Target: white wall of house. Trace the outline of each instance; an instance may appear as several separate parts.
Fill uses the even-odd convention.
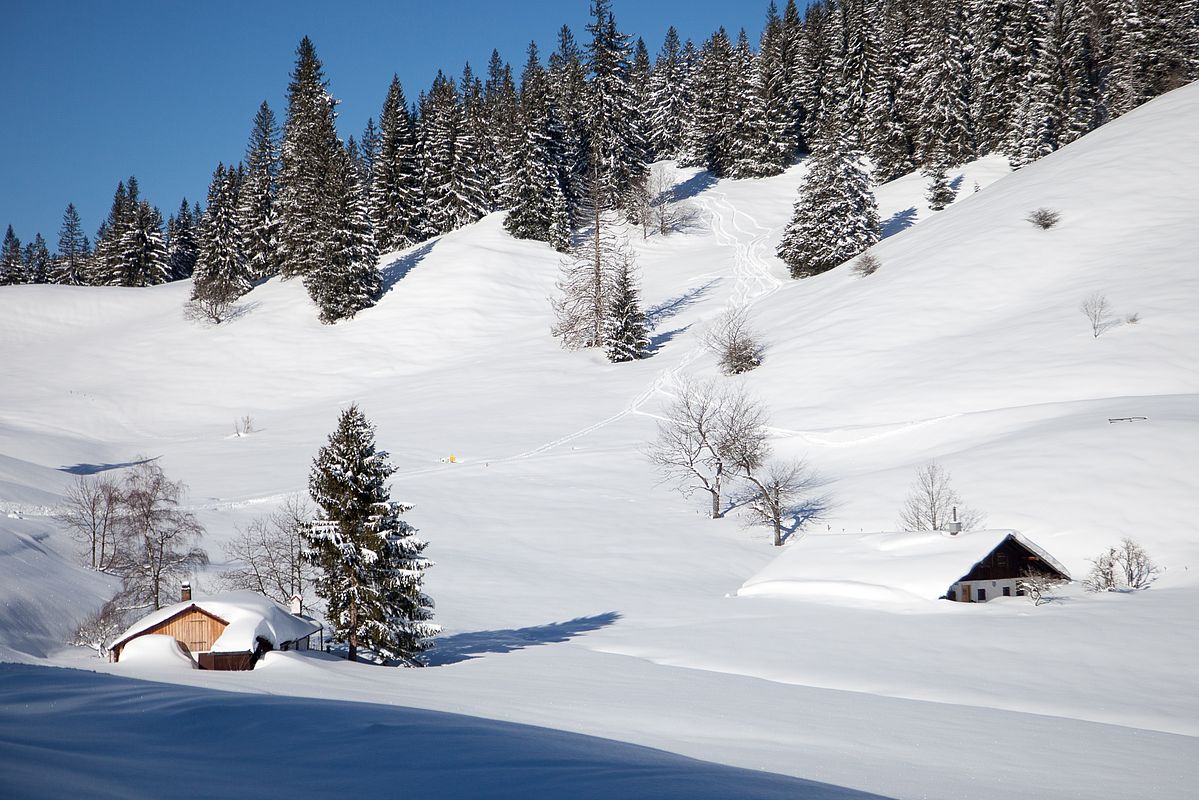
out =
[[[1005,596],[1005,588],[1010,596],[1018,596],[1020,592],[1017,586],[1019,579],[1010,579],[967,581],[960,581],[954,584],[950,590],[952,594],[948,596],[960,602],[982,602],[989,601],[997,597]],[[966,598],[963,591],[965,586],[969,587],[970,597]],[[980,597],[980,590],[984,591],[984,596]]]

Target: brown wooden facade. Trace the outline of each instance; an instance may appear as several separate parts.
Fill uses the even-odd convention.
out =
[[[160,623],[136,634],[113,648],[113,661],[119,661],[121,651],[127,642],[140,636],[152,634],[169,635],[176,639],[186,652],[193,654],[198,652],[211,650],[213,644],[228,626],[228,622],[196,606],[192,605]]]
[[[958,581],[985,581],[1022,578],[1028,571],[1059,579],[1068,580],[1068,576],[1063,574],[1056,568],[1042,559],[1035,553],[1010,535]]]

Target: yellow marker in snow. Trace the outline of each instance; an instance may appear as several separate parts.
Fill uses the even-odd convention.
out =
[[[449,462],[452,463],[456,463],[456,458],[452,453],[449,457]]]

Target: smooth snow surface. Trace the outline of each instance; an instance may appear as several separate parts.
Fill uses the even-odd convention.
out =
[[[892,532],[861,534],[841,534],[817,533],[806,535],[785,548],[776,559],[744,583],[738,591],[739,596],[785,595],[808,595],[886,598],[897,592],[910,601],[913,597],[937,601],[949,588],[1009,537],[1014,538],[1060,571],[1066,572],[1052,557],[1015,530],[967,531],[955,535],[944,532]]]
[[[160,634],[147,634],[130,641],[122,651],[122,663],[135,665],[140,668],[197,669],[197,664],[181,647],[178,641],[172,636]]]
[[[248,314],[215,328],[184,320],[187,283],[140,290],[26,286],[0,288],[0,509],[24,519],[0,518],[0,593],[35,610],[0,615],[2,657],[44,665],[26,680],[4,677],[0,770],[36,796],[118,794],[131,762],[140,770],[130,790],[178,784],[177,772],[197,742],[210,749],[228,737],[237,756],[274,764],[300,709],[335,700],[289,751],[329,766],[352,745],[393,755],[420,741],[422,760],[451,759],[459,725],[496,731],[500,722],[553,730],[521,742],[584,734],[700,760],[658,775],[697,771],[702,788],[617,788],[607,782],[625,756],[604,745],[579,763],[565,750],[545,749],[543,760],[489,745],[466,779],[505,788],[514,768],[581,767],[541,795],[773,797],[712,763],[839,787],[896,798],[1192,798],[1199,778],[1199,652],[1193,621],[1199,604],[1199,272],[1193,263],[1199,248],[1199,85],[1166,95],[1045,159],[1009,175],[998,155],[963,167],[958,201],[943,213],[927,212],[919,175],[877,189],[888,237],[875,248],[883,267],[865,279],[844,267],[798,282],[773,255],[805,167],[763,181],[716,181],[694,170],[672,171],[697,216],[685,232],[634,241],[655,350],[651,359],[612,366],[597,352],[563,352],[548,333],[558,257],[542,244],[510,239],[499,215],[382,260],[388,289],[379,305],[338,326],[322,326],[299,281],[270,280],[245,297]],[[351,401],[360,404],[398,468],[392,484],[436,562],[426,582],[445,631],[422,670],[390,669],[296,653],[269,653],[252,672],[165,671],[104,663],[87,651],[59,649],[75,620],[96,607],[112,586],[71,564],[73,546],[47,517],[75,475],[111,473],[147,457],[190,486],[190,507],[207,527],[213,574],[225,568],[221,545],[305,485],[311,460]],[[768,345],[764,365],[740,379],[769,406],[776,453],[805,459],[823,476],[833,511],[810,534],[893,530],[918,468],[935,458],[990,528],[1019,530],[1082,578],[1092,557],[1131,535],[1164,567],[1149,591],[1095,595],[1074,591],[1038,608],[1022,597],[965,605],[899,596],[848,603],[816,597],[735,596],[739,587],[778,557],[767,530],[743,528],[740,509],[712,522],[702,501],[663,486],[642,453],[683,375],[715,376],[715,359],[701,345],[705,327],[729,307],[745,307]],[[137,693],[196,712],[198,737],[155,739],[154,758],[142,758]],[[1119,322],[1096,339],[1078,306],[1094,291],[1107,295]],[[180,683],[158,688],[43,668],[50,664]],[[1037,207],[1058,209],[1062,222],[1044,231],[1024,220]],[[204,699],[213,688],[250,694],[236,702]],[[150,733],[190,719],[150,715]],[[237,437],[234,422],[249,414],[254,432]],[[454,797],[454,781],[421,794]],[[39,790],[30,773],[55,779]]]
[[[212,645],[212,652],[227,653],[255,651],[258,638],[266,639],[275,648],[318,632],[320,626],[293,615],[279,604],[261,595],[246,591],[236,591],[205,598],[199,598],[166,606],[140,619],[113,641],[114,645],[157,625],[194,606],[208,612],[228,625]]]

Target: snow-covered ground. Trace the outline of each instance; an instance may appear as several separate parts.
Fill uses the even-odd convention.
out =
[[[636,243],[657,353],[641,363],[609,365],[599,353],[563,353],[547,332],[557,257],[544,246],[507,237],[500,215],[384,260],[389,290],[379,305],[346,324],[320,326],[301,285],[273,280],[248,295],[249,313],[225,326],[201,327],[182,319],[187,283],[140,290],[23,286],[0,290],[0,513],[0,658],[33,666],[0,667],[0,766],[20,796],[149,794],[189,752],[218,758],[232,729],[234,749],[285,764],[290,755],[326,773],[425,741],[430,758],[353,778],[287,786],[377,788],[398,767],[429,796],[470,796],[491,785],[520,796],[855,797],[858,791],[899,798],[1188,798],[1199,778],[1199,639],[1192,630],[1199,601],[1199,334],[1197,85],[1171,93],[1015,175],[994,157],[961,169],[960,200],[936,216],[924,209],[919,175],[879,187],[880,213],[891,236],[876,248],[883,268],[864,279],[843,268],[795,283],[773,254],[804,167],[765,181],[712,181],[690,169],[676,173],[698,216],[688,232]],[[218,571],[223,540],[305,484],[310,461],[347,403],[360,402],[399,469],[392,482],[438,562],[426,582],[445,632],[425,670],[387,669],[292,653],[270,653],[253,673],[222,673],[105,662],[58,645],[109,586],[69,562],[71,545],[48,518],[70,479],[156,456],[170,477],[186,480]],[[770,346],[763,366],[743,379],[770,407],[777,452],[806,458],[826,478],[833,512],[811,533],[892,530],[917,467],[935,457],[991,528],[1015,528],[1081,576],[1090,557],[1130,534],[1166,569],[1150,591],[1096,596],[1076,591],[1039,608],[1018,597],[973,606],[915,599],[736,596],[738,588],[777,556],[767,531],[703,517],[703,503],[663,487],[641,453],[682,374],[714,375],[714,358],[700,346],[704,326],[731,305],[747,305]],[[1078,305],[1096,290],[1137,321],[1094,336]],[[1024,219],[1042,205],[1062,212],[1059,225],[1043,231]],[[245,785],[244,764],[211,785]],[[237,437],[234,422],[248,414],[255,431]],[[212,689],[256,694],[234,701]]]

